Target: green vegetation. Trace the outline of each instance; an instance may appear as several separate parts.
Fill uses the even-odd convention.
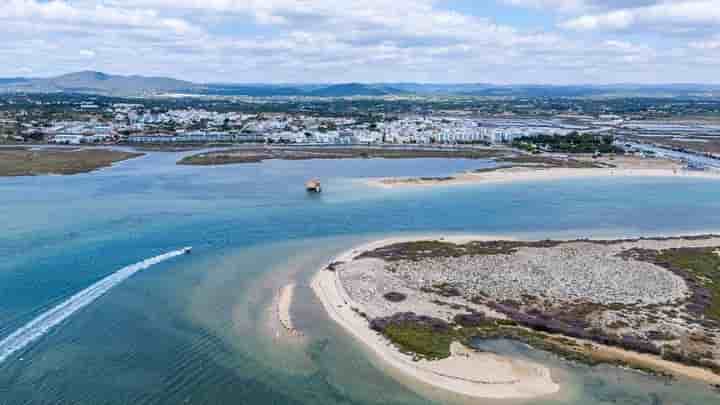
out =
[[[56,149],[32,150],[21,148],[1,148],[0,153],[0,176],[24,176],[48,174],[75,174],[89,172],[99,168],[109,166],[113,163],[141,156],[142,154],[101,149],[61,150]]]
[[[488,159],[500,156],[502,153],[495,150],[463,149],[452,150],[426,149],[399,149],[377,148],[327,148],[289,147],[233,149],[216,152],[203,153],[186,157],[179,161],[178,164],[189,165],[214,165],[248,163],[255,163],[271,159],[294,160],[323,159],[359,159],[372,158],[395,159],[428,158],[453,158],[476,159]]]
[[[504,163],[512,165],[525,166],[538,166],[552,168],[592,168],[607,167],[607,165],[588,161],[582,161],[574,159],[561,159],[538,155],[519,155],[521,156],[507,157],[496,160],[500,163]]]
[[[486,255],[513,254],[520,248],[526,247],[535,248],[549,248],[567,243],[580,241],[597,244],[616,244],[626,242],[636,242],[641,239],[597,240],[578,239],[573,241],[552,240],[534,241],[475,241],[463,244],[458,244],[441,240],[414,241],[392,244],[361,254],[358,258],[378,258],[389,262],[405,260],[415,261],[443,257],[459,257],[471,255]],[[664,241],[669,240],[701,240],[709,238],[713,235],[698,235],[700,236],[659,238],[642,238],[646,240]],[[653,250],[649,253],[658,253]],[[636,248],[630,251],[637,251]]]
[[[399,114],[413,113],[420,114],[436,111],[472,111],[476,113],[489,115],[507,113],[537,117],[551,116],[562,113],[638,115],[648,119],[673,117],[699,119],[716,119],[720,111],[720,100],[710,98],[680,97],[671,100],[666,97],[549,97],[545,94],[527,97],[481,96],[468,95],[415,97],[395,99],[295,99],[262,98],[249,101],[235,97],[144,98],[140,99],[87,94],[57,93],[37,94],[9,93],[0,96],[0,111],[26,111],[32,116],[27,119],[35,119],[50,115],[58,119],[68,119],[69,115],[77,113],[75,106],[80,103],[89,101],[99,106],[99,112],[115,103],[141,103],[148,110],[166,111],[170,109],[183,109],[190,108],[211,110],[221,112],[234,111],[252,114],[259,113],[297,113],[319,115],[324,117],[339,116],[351,116],[375,123],[379,117],[393,118]]]
[[[377,258],[392,262],[393,261],[407,260],[416,261],[440,257],[460,257],[468,255],[488,255],[511,254],[521,247],[551,247],[561,243],[552,241],[527,242],[505,241],[472,242],[465,244],[458,244],[436,240],[432,241],[419,241],[395,244],[379,248],[375,250],[363,253],[359,258]]]
[[[682,248],[666,250],[659,253],[656,258],[658,264],[668,266],[678,267],[687,271],[704,287],[708,289],[711,294],[711,300],[705,309],[705,316],[711,319],[720,321],[720,256],[718,248]]]
[[[436,360],[446,358],[450,356],[450,346],[458,337],[456,333],[453,329],[449,329],[441,331],[435,330],[430,326],[409,322],[389,325],[384,331],[384,335],[397,346],[400,351],[407,354],[411,354],[417,358],[432,360]]]
[[[583,134],[576,132],[572,132],[567,135],[543,135],[517,138],[513,142],[513,146],[522,149],[534,152],[540,150],[551,152],[568,153],[621,153],[622,149],[613,145],[614,137],[609,135],[604,136],[591,134]]]
[[[254,151],[241,152],[227,151],[217,152],[203,153],[184,157],[176,163],[179,165],[186,165],[209,166],[248,163],[259,163],[266,159],[273,159],[271,154]]]
[[[521,327],[499,319],[488,319],[475,326],[463,326],[455,324],[448,324],[446,328],[429,325],[423,322],[408,320],[393,322],[384,327],[381,333],[393,343],[402,352],[412,356],[416,359],[437,360],[449,357],[451,344],[456,341],[469,346],[472,339],[505,339],[520,342],[539,350],[551,353],[565,360],[591,366],[606,364],[629,368],[649,374],[670,377],[672,376],[637,362],[632,362],[621,359],[608,357],[597,353],[590,345],[581,344],[573,339],[548,334]],[[701,367],[708,367],[707,361],[695,365]]]

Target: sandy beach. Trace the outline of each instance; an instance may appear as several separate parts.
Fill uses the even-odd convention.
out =
[[[709,370],[697,367],[688,366],[674,362],[668,361],[656,356],[632,352],[613,347],[595,344],[593,344],[592,349],[596,358],[604,358],[611,360],[620,359],[626,361],[631,361],[635,364],[643,365],[656,370],[661,370],[672,375],[681,376],[715,385],[720,385],[720,375],[714,373]]]
[[[478,353],[458,344],[453,344],[451,357],[437,361],[414,360],[411,356],[403,354],[390,344],[386,339],[370,329],[366,320],[353,310],[354,304],[345,290],[336,272],[320,270],[310,284],[331,318],[362,343],[395,370],[419,382],[457,394],[477,398],[509,399],[530,398],[558,393],[560,387],[552,378],[550,370],[541,365],[487,353]],[[364,251],[394,243],[419,239],[417,238],[395,238],[376,241],[343,253],[334,259],[335,262],[349,261]],[[444,239],[458,243],[470,240],[478,240],[478,237],[463,236]]]
[[[715,170],[695,171],[686,169],[678,162],[656,159],[618,158],[604,163],[611,163],[617,167],[579,168],[517,166],[485,171],[459,173],[449,177],[441,178],[378,178],[368,179],[366,183],[372,186],[386,188],[391,188],[413,186],[429,186],[483,184],[518,182],[526,182],[582,178],[613,177],[697,178],[712,179],[720,179],[720,171]]]

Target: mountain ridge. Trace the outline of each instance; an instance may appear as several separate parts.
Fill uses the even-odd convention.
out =
[[[445,95],[499,97],[581,97],[610,95],[621,96],[720,96],[720,85],[691,83],[649,84],[600,84],[554,85],[532,84],[499,85],[488,83],[471,83],[441,84],[408,82],[366,83],[355,82],[327,84],[268,84],[198,83],[161,76],[115,75],[93,70],[85,70],[47,78],[34,78],[20,77],[0,78],[0,93],[18,92],[37,93],[52,93],[61,92],[119,96],[138,96],[168,93],[185,93],[199,95],[267,97],[351,97],[356,96],[377,97],[395,95]]]

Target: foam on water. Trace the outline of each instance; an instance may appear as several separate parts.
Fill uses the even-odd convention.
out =
[[[17,351],[21,350],[34,341],[45,335],[48,331],[68,318],[81,309],[87,306],[111,289],[135,274],[152,266],[186,253],[189,248],[184,248],[147,259],[123,268],[82,290],[56,306],[40,315],[16,331],[0,341],[0,364],[6,360]]]

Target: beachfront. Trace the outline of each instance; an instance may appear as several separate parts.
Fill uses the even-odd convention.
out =
[[[458,345],[453,345],[452,354],[449,358],[434,362],[422,360],[417,361],[413,356],[401,353],[384,338],[370,329],[366,319],[359,315],[359,308],[346,291],[336,271],[321,270],[313,279],[311,286],[331,318],[362,343],[377,357],[388,364],[392,369],[420,382],[444,390],[469,397],[502,399],[519,398],[530,398],[554,394],[561,388],[553,380],[549,369],[541,365],[486,353],[478,353]],[[360,253],[404,239],[387,239],[368,244],[343,253],[335,258],[334,263],[349,262]],[[453,239],[459,242],[466,238]]]

